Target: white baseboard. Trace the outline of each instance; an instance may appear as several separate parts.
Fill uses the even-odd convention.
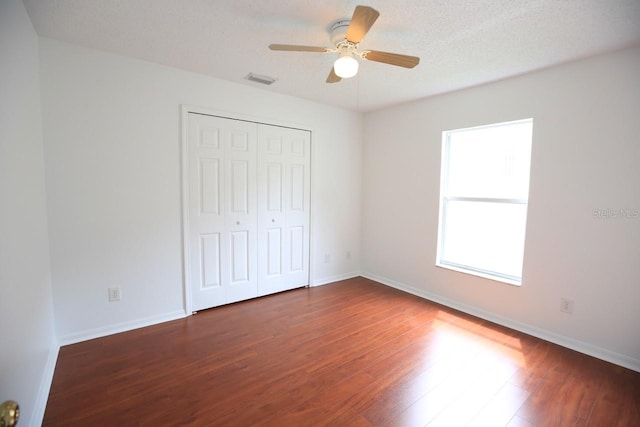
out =
[[[186,317],[186,314],[183,310],[172,312],[126,322],[77,332],[57,337],[61,346],[72,344],[88,340],[128,331],[165,322],[180,319]]]
[[[361,272],[352,272],[350,273],[344,274],[326,277],[317,279],[313,279],[310,284],[311,288],[312,287],[320,286],[336,282],[353,278],[361,276]]]
[[[635,371],[640,372],[640,360],[632,357],[614,352],[597,346],[530,325],[499,316],[494,314],[423,290],[417,289],[400,282],[373,274],[363,273],[362,276],[377,282],[440,304],[518,331],[600,359]]]
[[[45,367],[36,399],[30,421],[34,426],[41,425],[43,421],[47,403],[56,365],[60,347],[55,337],[52,341]]]

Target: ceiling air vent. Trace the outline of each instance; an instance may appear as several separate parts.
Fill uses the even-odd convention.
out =
[[[269,85],[273,84],[276,80],[276,79],[269,76],[260,75],[252,73],[250,73],[244,78],[247,80],[267,85]]]

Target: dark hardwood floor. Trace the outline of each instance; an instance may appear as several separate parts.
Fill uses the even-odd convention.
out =
[[[473,317],[359,277],[323,287],[296,290],[202,312],[188,318],[63,347],[60,352],[45,416],[44,426],[366,426],[640,426],[640,374]]]

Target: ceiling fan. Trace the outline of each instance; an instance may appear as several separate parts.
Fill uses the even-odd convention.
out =
[[[270,44],[269,49],[277,51],[288,51],[330,53],[338,53],[339,56],[326,80],[327,84],[339,82],[342,78],[349,78],[355,76],[358,71],[359,64],[356,58],[409,68],[415,67],[420,61],[419,57],[372,50],[358,51],[358,46],[379,16],[379,12],[369,6],[356,6],[351,20],[341,20],[334,23],[331,27],[331,41],[335,48],[280,44]]]

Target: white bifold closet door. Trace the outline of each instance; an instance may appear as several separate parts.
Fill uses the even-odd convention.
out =
[[[306,131],[265,125],[258,127],[258,253],[259,296],[307,285],[309,274],[308,268],[309,250],[310,166],[310,133]]]
[[[188,287],[191,293],[192,309],[195,311],[308,285],[309,270],[310,132],[194,113],[189,113],[187,135],[188,166],[187,271]]]

